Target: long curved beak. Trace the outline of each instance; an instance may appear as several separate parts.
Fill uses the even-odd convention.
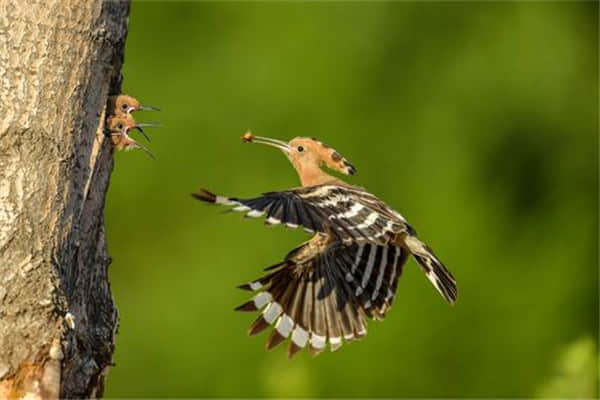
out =
[[[139,110],[150,111],[162,111],[158,108],[153,106],[144,105],[140,105],[139,108]]]
[[[147,127],[164,127],[164,125],[160,123],[154,122],[144,122],[140,123],[136,123],[136,126]]]
[[[265,137],[257,136],[252,136],[250,140],[248,140],[249,142],[263,144],[271,146],[278,148],[284,152],[284,153],[289,154],[290,152],[290,147],[287,143],[280,140]]]
[[[151,142],[151,139],[149,137],[142,128],[143,125],[137,124],[133,127],[136,129],[141,133],[148,142]]]
[[[149,122],[145,122],[147,123],[135,123],[134,128],[138,130],[144,137],[148,142],[151,142],[151,139],[149,137],[142,128],[143,127],[161,127],[162,125],[155,123]]]
[[[155,160],[156,158],[154,154],[147,148],[136,141],[135,143],[134,141],[134,146],[140,149],[144,152],[150,157]]]

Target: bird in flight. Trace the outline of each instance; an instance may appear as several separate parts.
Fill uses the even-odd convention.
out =
[[[288,142],[257,136],[248,132],[242,137],[245,142],[265,144],[279,149],[284,153],[297,171],[302,186],[290,190],[265,193],[259,197],[244,199],[216,195],[202,188],[192,196],[202,201],[233,207],[233,211],[245,212],[248,217],[264,217],[267,225],[283,224],[291,228],[303,227],[313,237],[293,250],[280,262],[268,268],[268,274],[238,287],[258,293],[235,310],[261,312],[248,331],[252,335],[274,326],[266,346],[269,350],[289,338],[288,356],[292,356],[303,348],[308,347],[314,355],[326,349],[327,342],[333,352],[344,343],[364,337],[367,331],[365,319],[383,320],[393,301],[403,266],[411,254],[434,287],[449,303],[454,304],[457,299],[456,281],[450,272],[427,245],[417,238],[416,232],[399,213],[361,187],[351,185],[326,173],[323,166],[346,175],[354,175],[355,167],[335,150],[314,138],[298,137]]]

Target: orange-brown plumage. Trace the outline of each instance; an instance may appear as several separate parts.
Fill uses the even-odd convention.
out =
[[[118,95],[114,95],[109,97],[108,102],[108,114],[119,116],[126,114],[130,114],[137,111],[141,110],[160,111],[155,107],[151,106],[143,105],[135,98],[131,96],[124,94],[120,94]]]
[[[107,129],[110,135],[111,141],[116,150],[129,150],[133,148],[139,148],[153,158],[155,157],[148,149],[140,144],[128,135],[132,129],[141,129],[130,114],[123,114],[118,116],[110,116],[107,121]]]

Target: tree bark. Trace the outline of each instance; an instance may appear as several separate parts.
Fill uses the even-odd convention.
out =
[[[129,10],[129,1],[75,0],[0,0],[0,159],[0,398],[90,398],[102,396],[103,378],[111,364],[118,314],[113,302],[106,270],[110,262],[106,247],[103,212],[108,184],[113,165],[112,148],[103,133],[107,97],[120,91],[120,75]]]

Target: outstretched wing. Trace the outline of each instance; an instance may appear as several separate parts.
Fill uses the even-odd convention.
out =
[[[390,245],[379,245],[368,243],[345,245],[337,241],[323,251],[306,258],[296,256],[308,243],[291,252],[284,261],[274,266],[271,273],[255,281],[244,284],[240,288],[259,292],[254,298],[236,309],[243,311],[263,311],[257,320],[250,326],[249,334],[255,334],[275,325],[267,343],[268,350],[290,337],[289,357],[308,345],[313,353],[318,353],[325,349],[328,341],[332,351],[337,349],[345,342],[364,337],[367,331],[365,317],[382,320],[393,301],[399,277],[408,254],[406,249]]]
[[[300,188],[287,191],[266,193],[259,197],[247,199],[242,199],[217,196],[203,189],[193,195],[197,198],[212,203],[234,206],[233,211],[245,212],[248,217],[266,217],[265,223],[270,225],[281,224],[294,228],[301,226],[309,232],[332,234],[345,243],[356,242],[370,242],[384,245],[392,235],[401,232],[415,233],[402,216],[390,208],[379,199],[360,188],[355,187],[327,184]]]

